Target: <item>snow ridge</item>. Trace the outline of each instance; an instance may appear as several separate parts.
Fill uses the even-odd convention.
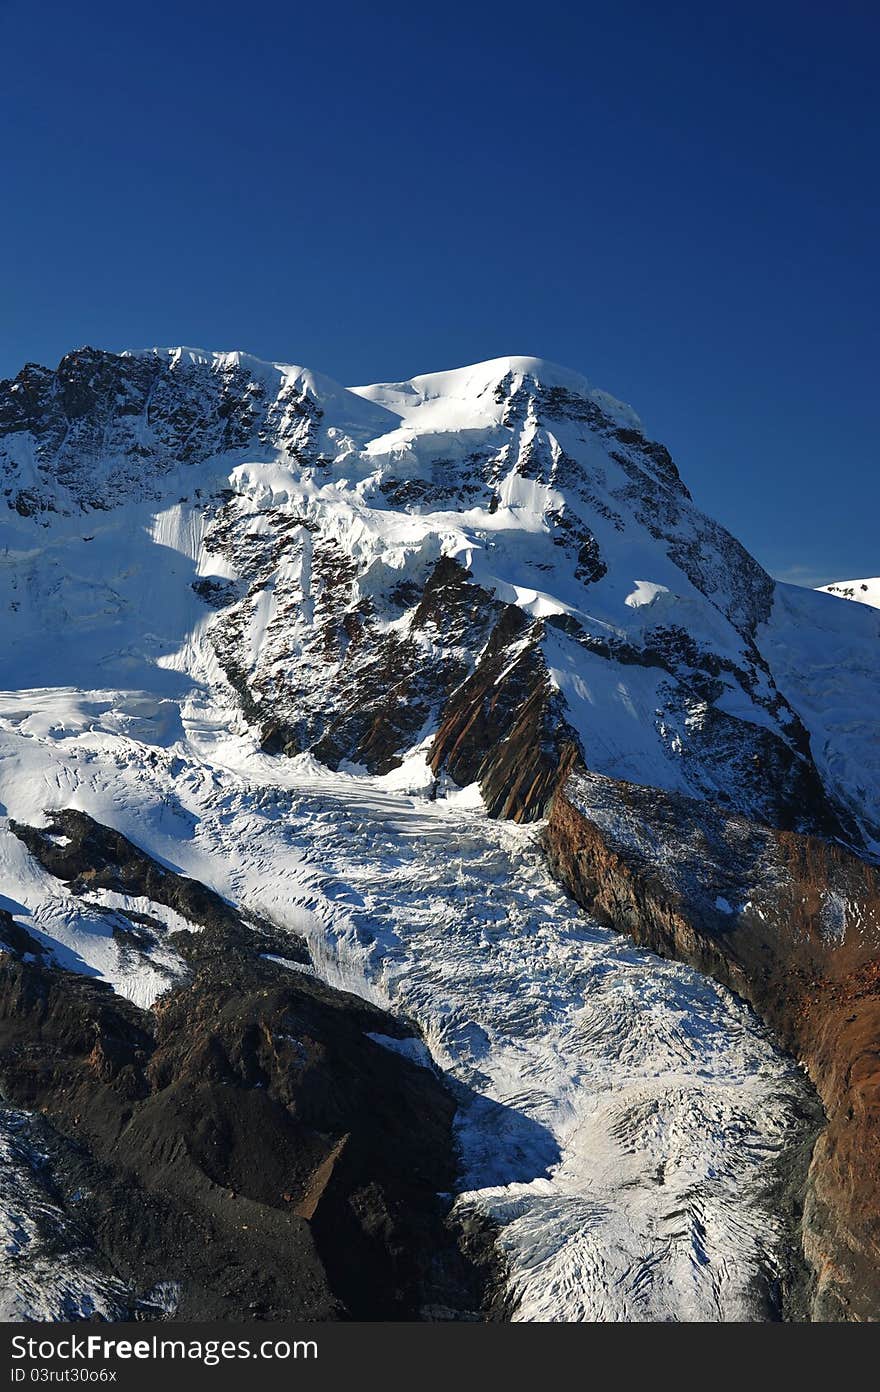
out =
[[[843,580],[819,587],[819,591],[858,602],[876,608],[880,608],[880,577],[853,580]]]

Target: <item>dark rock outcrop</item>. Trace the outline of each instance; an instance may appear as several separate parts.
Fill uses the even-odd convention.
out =
[[[292,961],[309,962],[304,942],[291,933],[283,932],[252,914],[246,915],[208,887],[161,864],[113,828],[106,827],[78,809],[61,809],[49,813],[46,827],[36,828],[10,820],[9,827],[47,871],[65,882],[76,894],[87,895],[90,890],[104,889],[131,896],[143,897],[172,909],[206,933],[175,933],[174,941],[182,956],[199,958],[234,951],[276,953]]]
[[[542,624],[529,621],[518,608],[508,604],[503,610],[474,672],[445,703],[432,747],[431,762],[435,774],[445,770],[460,786],[478,781],[490,815],[528,822],[542,816],[559,781],[579,750],[579,741],[565,718],[563,705],[552,686],[540,645]]]
[[[135,1308],[150,1312],[149,1292],[161,1282],[178,1284],[177,1319],[481,1319],[497,1262],[489,1229],[472,1217],[465,1228],[452,1227],[447,1212],[456,1177],[455,1099],[440,1076],[381,1043],[411,1037],[411,1027],[366,1002],[265,958],[279,947],[205,886],[160,866],[125,838],[79,812],[57,813],[46,831],[17,825],[17,833],[49,869],[77,891],[101,885],[169,904],[202,925],[201,931],[170,935],[189,960],[189,977],[143,1011],[94,980],[34,961],[33,943],[3,924],[5,952],[0,951],[0,1084],[7,1099],[43,1117],[55,1136],[55,1182],[76,1192],[76,1222],[86,1227],[108,1270],[134,1292]]]

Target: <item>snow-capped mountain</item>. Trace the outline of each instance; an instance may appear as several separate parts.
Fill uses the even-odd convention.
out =
[[[646,437],[632,412],[571,373],[533,359],[505,359],[397,384],[345,390],[304,369],[179,349],[118,358],[87,352],[66,358],[55,374],[28,367],[0,400],[8,547],[8,655],[20,678],[36,684],[47,661],[58,674],[57,642],[72,644],[102,685],[143,666],[203,676],[217,663],[270,747],[383,774],[429,739],[433,766],[463,784],[478,778],[491,810],[527,817],[541,814],[565,749],[582,751],[590,767],[603,774],[717,799],[750,816],[865,838],[878,828],[878,766],[869,696],[876,679],[877,619],[852,613],[843,640],[865,657],[827,682],[825,643],[809,645],[823,621],[822,599],[773,583],[735,539],[696,509],[666,450]],[[526,761],[510,779],[511,735]]]
[[[168,1148],[145,1143],[127,1161],[139,1184],[162,1184],[179,1207],[162,1219],[171,1233],[183,1212],[233,1241],[217,1206],[220,1187],[254,1206],[253,1271],[276,1260],[281,1211],[296,1228],[314,1299],[306,1305],[255,1275],[257,1311],[396,1316],[473,1310],[492,1243],[507,1311],[520,1318],[733,1318],[793,1309],[805,1297],[770,1171],[803,1146],[816,1116],[792,1065],[724,985],[751,1000],[811,1070],[830,1116],[841,1099],[837,1067],[802,1020],[803,996],[843,962],[865,971],[880,947],[872,862],[880,847],[880,750],[874,701],[880,670],[880,614],[773,581],[737,541],[696,507],[666,448],[652,441],[633,412],[576,374],[534,358],[506,358],[396,383],[346,389],[308,369],[180,348],[116,355],[86,349],[0,385],[2,701],[0,705],[0,882],[15,1001],[51,998],[59,970],[110,983],[116,994],[101,1035],[101,1096],[87,1140],[95,1167],[120,1164],[107,1144],[123,1108],[166,1138],[176,1092],[196,1076],[162,1022],[199,1020],[199,1045],[249,1097],[257,1082],[280,1108],[289,1101],[299,1058],[351,1069],[356,1031],[378,1050],[363,1087],[401,1091],[434,1118],[431,1153],[388,1168],[353,1096],[295,1138],[267,1111],[266,1146],[311,1161],[248,1191],[221,1082],[203,1099],[221,1149],[185,1173],[166,1169]],[[150,1285],[139,1283],[98,1210],[93,1252],[69,1246],[67,1272],[47,1286],[37,1199],[12,1310],[172,1308],[185,1316],[236,1307],[169,1245],[149,1249]],[[373,1199],[362,1228],[364,1282],[347,1288],[337,1260],[343,1217],[378,1182],[387,1212],[404,1215],[388,1250],[447,1241],[411,1226],[413,1165],[459,1195],[454,1210],[467,1232],[437,1272],[391,1268],[365,1235],[382,1227]],[[85,1047],[75,1077],[35,1087],[14,1060],[35,1026],[21,1007],[0,1042],[0,1071],[22,1142],[10,1145],[13,1194],[32,1192],[28,1150],[53,1125],[62,1193],[72,1121],[62,1097],[88,1094],[96,1064]],[[870,1309],[876,1289],[838,1253],[866,1248],[845,1207],[846,1166],[813,1207],[807,1254],[820,1278],[820,1313]],[[628,947],[611,926],[714,974],[724,986]],[[84,986],[71,1007],[57,1006],[59,1038],[81,1029],[95,1002]],[[787,955],[797,962],[774,1015],[761,972]],[[235,992],[217,967],[219,946],[236,962]],[[285,1039],[280,1053],[243,1040]]]
[[[819,587],[821,591],[840,597],[850,599],[875,608],[880,608],[880,578],[867,578],[858,580],[838,581],[825,586]]]

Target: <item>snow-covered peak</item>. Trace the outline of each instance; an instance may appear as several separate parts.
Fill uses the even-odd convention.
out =
[[[459,368],[418,375],[406,381],[351,387],[352,391],[397,413],[410,424],[418,411],[419,426],[425,426],[426,407],[439,406],[433,413],[462,428],[472,428],[501,421],[506,400],[527,381],[548,391],[559,390],[593,403],[616,423],[640,430],[640,419],[631,408],[593,385],[586,377],[560,365],[533,356],[508,356],[488,360]]]
[[[148,348],[123,350],[121,357],[155,357],[167,361],[171,367],[183,364],[209,366],[217,371],[230,366],[243,367],[257,376],[289,372],[300,373],[302,369],[260,359],[255,356],[238,350],[218,351],[183,345],[170,346],[153,346]]]
[[[876,608],[880,608],[880,577],[849,580],[841,580],[819,588],[820,592],[847,599]]]
[[[328,412],[336,425],[357,424],[373,433],[382,428],[391,429],[394,423],[383,414],[382,403],[364,407],[354,397],[364,395],[346,388],[329,376],[299,364],[264,360],[241,350],[216,351],[184,346],[156,346],[146,349],[126,350],[121,357],[155,357],[166,362],[172,371],[182,366],[206,367],[218,374],[236,370],[245,373],[275,396],[286,390],[308,395]]]

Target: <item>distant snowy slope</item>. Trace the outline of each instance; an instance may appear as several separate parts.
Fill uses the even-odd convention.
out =
[[[858,830],[855,840],[878,852],[877,803],[880,792],[880,735],[877,710],[878,654],[880,647],[880,614],[863,604],[843,605],[824,593],[781,583],[776,586],[772,611],[757,639],[772,668],[777,685],[809,731],[811,753],[825,785],[850,812]]]
[[[818,588],[823,592],[862,603],[880,609],[880,577],[855,580],[839,581]]]

